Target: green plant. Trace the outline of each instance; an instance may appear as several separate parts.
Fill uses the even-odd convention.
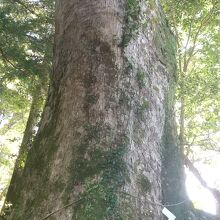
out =
[[[145,83],[145,74],[143,70],[139,69],[138,68],[137,77],[137,81],[140,89],[144,87]]]
[[[139,25],[139,16],[140,8],[138,0],[127,0],[126,9],[126,24],[124,28],[124,32],[122,40],[122,46],[125,47],[127,46],[134,34],[135,35],[137,33]]]

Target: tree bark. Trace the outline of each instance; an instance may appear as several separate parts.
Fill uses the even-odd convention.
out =
[[[122,0],[57,0],[56,13],[55,51],[52,77],[48,97],[37,136],[29,153],[23,174],[18,199],[14,202],[10,219],[17,220],[41,220],[46,219],[61,220],[76,220],[129,219],[157,220],[162,219],[162,202],[180,203],[184,198],[181,180],[169,182],[169,193],[162,192],[162,187],[179,171],[182,172],[181,161],[177,162],[178,170],[170,162],[166,164],[166,170],[173,166],[174,172],[164,172],[165,161],[172,159],[178,160],[179,156],[176,141],[175,125],[173,127],[173,92],[175,81],[175,55],[174,38],[169,29],[158,2],[154,0],[147,1],[141,0],[128,1]],[[184,208],[176,208],[177,219],[183,219]],[[176,194],[175,198],[169,197],[171,193]],[[170,153],[163,156],[164,151]],[[170,190],[174,186],[175,192]],[[172,184],[181,184],[176,187]]]

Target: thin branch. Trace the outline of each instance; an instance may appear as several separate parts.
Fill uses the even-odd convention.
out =
[[[0,53],[5,63],[7,63],[13,67],[13,68],[22,72],[26,74],[28,73],[24,70],[20,68],[19,68],[14,64],[12,64],[14,63],[10,61],[10,60],[6,55],[1,47],[0,48]]]
[[[186,70],[192,57],[193,56],[197,41],[202,29],[207,25],[212,17],[213,13],[216,12],[215,9],[215,5],[213,5],[212,9],[208,12],[206,16],[203,18],[197,31],[194,38],[193,39],[193,44],[190,54],[189,52],[189,56],[185,63],[185,64],[184,68],[185,66]]]
[[[184,48],[184,64],[183,71],[186,72],[187,70],[186,62],[187,48],[191,37],[192,29],[192,24],[194,20],[197,13],[197,12],[196,10],[192,18],[191,17],[191,21],[189,27],[189,31],[186,44]]]
[[[202,177],[200,173],[196,167],[195,169],[195,167],[191,161],[190,161],[188,157],[185,156],[184,158],[184,162],[187,168],[188,167],[189,169],[199,181],[203,187],[207,188],[208,186],[206,182]]]
[[[17,69],[17,68],[7,57],[4,53],[2,49],[3,48],[0,48],[0,52],[4,61],[7,63],[9,63],[13,68]]]
[[[34,11],[29,8],[29,6],[28,6],[20,0],[13,0],[19,4],[28,11],[34,15],[38,16],[38,14]]]
[[[196,135],[194,135],[193,140],[189,143],[184,145],[188,146],[187,147],[186,152],[185,156],[186,154],[186,157],[189,155],[191,148],[193,145],[196,138]]]
[[[205,180],[203,178],[198,170],[194,165],[189,159],[189,158],[185,156],[184,159],[185,164],[198,180],[202,186],[209,190],[212,193],[218,204],[220,204],[220,191],[218,189],[209,187]]]

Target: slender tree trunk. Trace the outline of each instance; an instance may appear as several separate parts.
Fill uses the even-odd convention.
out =
[[[158,1],[154,0],[147,1],[141,0],[126,1],[122,0],[57,0],[54,69],[50,86],[49,94],[37,136],[29,153],[19,188],[19,195],[12,205],[13,211],[9,219],[18,220],[41,220],[46,219],[79,220],[130,219],[157,220],[162,219],[162,202],[170,202],[177,203],[185,199],[182,195],[182,185],[174,186],[178,181],[169,182],[171,190],[173,186],[177,192],[162,193],[162,187],[167,184],[162,178],[169,180],[176,172],[167,174],[162,167],[165,163],[162,159],[164,150],[170,152],[164,156],[166,160],[172,158],[178,160],[178,150],[171,151],[177,148],[175,128],[173,124],[172,110],[173,102],[172,96],[175,82],[175,55],[174,40],[161,11]],[[185,212],[177,208],[177,218],[181,219]],[[171,193],[176,194],[175,198],[169,198]],[[181,170],[181,163],[178,161],[178,169]],[[171,162],[165,168],[170,169]]]
[[[182,76],[186,73],[181,72],[180,83],[181,84],[180,87],[180,94],[181,92],[180,97],[181,95],[180,100],[180,119],[179,126],[180,124],[179,137],[179,142],[181,143],[179,143],[182,156],[184,156],[184,152],[185,138],[185,92],[184,85],[185,81],[184,80],[184,76]]]
[[[5,211],[5,215],[10,209],[10,204],[14,204],[15,201],[17,201],[18,191],[19,193],[19,188],[22,178],[22,174],[26,160],[27,155],[32,145],[32,143],[35,132],[34,130],[37,125],[41,111],[42,111],[44,95],[43,97],[43,89],[45,89],[38,86],[35,89],[32,96],[32,100],[29,114],[21,145],[19,151],[18,156],[16,160],[13,173],[7,193],[3,209],[2,209],[4,214]]]

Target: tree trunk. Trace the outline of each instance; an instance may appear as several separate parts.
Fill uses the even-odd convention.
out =
[[[3,208],[2,209],[2,213],[7,214],[7,213],[10,209],[10,204],[14,204],[17,200],[18,193],[19,191],[19,187],[22,180],[22,174],[26,160],[28,152],[32,145],[33,138],[35,133],[34,129],[39,121],[40,114],[42,110],[44,97],[43,94],[45,91],[41,84],[40,89],[38,85],[34,90],[32,97],[32,101],[31,103],[30,110],[23,137],[21,145],[19,151],[18,156],[16,160],[13,173],[7,193]]]
[[[23,176],[19,198],[14,204],[13,212],[10,219],[28,219],[39,220],[55,210],[61,210],[50,217],[54,219],[147,219],[158,220],[162,218],[161,206],[162,200],[161,178],[162,162],[161,158],[165,119],[165,106],[168,94],[174,81],[175,69],[175,62],[173,42],[173,37],[170,33],[157,2],[150,0],[148,4],[143,1],[97,0],[99,1],[84,0],[76,1],[65,0],[57,2],[56,21],[56,35],[54,69],[48,98],[38,134],[33,147],[29,153]],[[74,203],[65,209],[61,208],[70,203]]]
[[[162,202],[170,202],[177,203],[185,200],[180,180],[173,177],[178,171],[182,172],[181,162],[177,160],[178,170],[173,166],[170,159],[178,160],[178,152],[175,129],[173,122],[172,110],[173,102],[172,96],[175,82],[175,57],[174,38],[170,32],[159,5],[158,1],[132,0],[134,1],[116,0],[57,0],[56,15],[55,54],[52,78],[48,97],[37,136],[29,153],[23,174],[18,200],[14,202],[10,219],[17,220],[41,220],[46,219],[61,220],[102,220],[106,219],[157,220],[162,219]],[[184,208],[176,208],[177,219],[183,219]],[[170,187],[168,194],[161,187],[167,185],[165,180],[169,181]],[[174,174],[165,172],[171,165],[174,170]],[[169,150],[169,154],[161,154]],[[171,198],[171,193],[176,196]]]

